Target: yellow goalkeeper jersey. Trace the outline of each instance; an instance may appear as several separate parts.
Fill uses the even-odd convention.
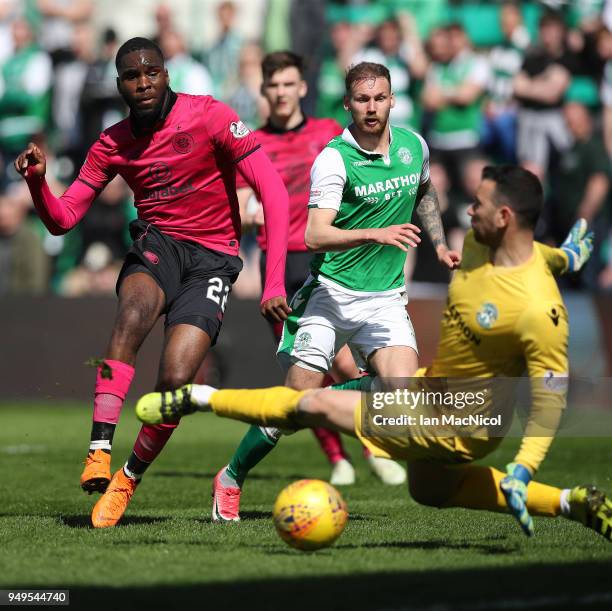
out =
[[[470,230],[465,239],[461,267],[455,274],[449,286],[447,305],[444,311],[437,354],[431,366],[418,372],[420,376],[455,379],[454,387],[466,378],[515,378],[527,373],[531,380],[531,405],[520,448],[514,459],[535,473],[544,458],[556,432],[565,403],[564,379],[567,375],[568,316],[553,275],[563,273],[567,267],[567,256],[560,250],[535,242],[532,258],[522,265],[510,267],[495,266],[489,262],[489,248],[478,243]],[[502,440],[499,434],[490,435],[485,427],[464,427],[460,436],[436,436],[428,426],[410,425],[404,435],[390,435],[388,430],[363,430],[362,411],[357,409],[355,423],[357,435],[376,455],[411,460],[423,459],[462,462],[481,458],[494,450]],[[493,398],[498,408],[514,400],[511,392]],[[479,409],[484,413],[491,409],[493,403],[488,399]],[[551,378],[561,378],[559,385],[551,384]]]
[[[435,359],[427,371],[427,376],[442,377],[479,377],[506,376],[519,377],[526,371],[530,377],[545,377],[551,373],[565,375],[568,370],[567,344],[568,340],[568,321],[567,312],[553,275],[562,273],[566,269],[567,259],[562,251],[536,242],[532,257],[524,264],[512,267],[495,266],[489,262],[489,247],[477,243],[471,230],[465,240],[461,266],[450,283],[447,302],[441,325],[441,335]]]
[[[495,376],[518,377],[526,373],[532,380],[532,402],[521,445],[513,461],[526,465],[533,473],[537,470],[551,445],[565,405],[565,392],[551,392],[543,381],[552,377],[565,378],[568,374],[568,315],[553,275],[566,271],[567,257],[561,250],[535,242],[532,258],[522,265],[510,267],[494,266],[489,259],[489,247],[477,243],[471,230],[466,236],[461,267],[456,273],[449,287],[448,299],[441,326],[441,336],[436,357],[425,375],[437,377],[491,377]],[[461,450],[467,455],[477,453],[485,440],[467,437],[456,439],[455,450]],[[495,445],[501,440],[489,439],[488,444]]]

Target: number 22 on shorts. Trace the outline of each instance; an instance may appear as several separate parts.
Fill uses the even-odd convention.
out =
[[[225,284],[221,278],[217,277],[213,277],[208,280],[208,286],[206,294],[206,298],[211,300],[218,304],[222,312],[224,312],[226,305],[230,289],[229,284]]]

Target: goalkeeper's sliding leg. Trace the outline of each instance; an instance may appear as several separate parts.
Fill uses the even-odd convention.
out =
[[[329,389],[317,389],[298,391],[283,386],[260,389],[216,389],[210,386],[192,384],[173,391],[148,393],[139,400],[136,407],[136,414],[141,421],[151,424],[174,423],[184,416],[198,411],[213,412],[218,416],[230,418],[253,424],[292,430],[322,426],[355,436],[355,413],[360,404],[361,393],[354,391],[341,391]]]
[[[255,424],[293,430],[321,426],[356,436],[355,424],[362,393],[355,391],[324,389],[298,391],[285,387],[240,390],[226,389],[220,390],[204,385],[187,385],[178,390],[146,394],[137,402],[136,411],[138,418],[148,424],[172,423],[184,416],[198,411],[213,412],[217,415]],[[421,504],[439,507],[456,507],[503,512],[508,512],[508,506],[500,484],[507,474],[494,468],[467,464],[453,465],[419,459],[414,461],[408,456],[410,491],[414,499]],[[525,504],[529,515],[552,517],[561,515],[579,522],[612,541],[612,501],[602,492],[591,486],[580,486],[564,490],[533,481],[528,484]]]
[[[492,467],[476,465],[448,465],[424,461],[411,461],[409,465],[409,489],[412,497],[421,504],[441,508],[458,507],[507,513],[508,506],[500,484],[507,474]],[[593,486],[577,486],[571,489],[561,489],[534,481],[527,484],[526,501],[526,508],[530,516],[551,517],[562,516],[581,523],[612,542],[612,502],[604,493]]]

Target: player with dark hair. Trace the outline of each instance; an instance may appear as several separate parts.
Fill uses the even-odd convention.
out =
[[[342,132],[340,125],[332,119],[305,117],[301,107],[301,101],[307,93],[307,85],[303,78],[304,64],[300,56],[289,51],[278,51],[266,55],[262,62],[263,81],[260,91],[270,107],[270,115],[266,124],[255,132],[256,137],[280,174],[288,190],[290,203],[289,236],[285,281],[288,301],[301,288],[309,274],[312,257],[304,241],[308,212],[311,167],[317,156],[331,140]],[[249,471],[274,447],[280,433],[277,429],[252,426],[247,432],[227,465],[215,477],[213,485],[213,521],[238,521],[241,489]],[[332,465],[331,483],[344,485],[353,483],[355,474],[338,432],[315,428],[314,433]],[[238,177],[238,197],[246,224],[258,225],[257,241],[262,251],[260,262],[263,271],[267,258],[265,232],[260,206],[247,183]],[[406,480],[403,467],[389,461],[380,461],[365,450],[368,462],[376,474],[387,483],[401,483]],[[333,379],[340,381],[356,377],[358,370],[347,347],[343,347],[335,358],[332,370]],[[282,323],[274,323],[274,334],[278,343],[282,337]],[[323,384],[334,381],[329,378]]]
[[[45,180],[46,160],[41,150],[32,143],[15,161],[16,170],[25,177],[37,211],[50,232],[59,236],[77,225],[97,195],[119,173],[133,190],[139,218],[129,226],[134,242],[127,255],[117,283],[119,303],[108,349],[96,380],[90,448],[81,480],[83,491],[105,493],[93,509],[92,520],[94,527],[113,526],[122,515],[143,473],[165,445],[176,425],[143,426],[125,466],[110,477],[111,443],[121,408],[133,377],[136,353],[160,316],[165,313],[165,334],[156,389],[172,390],[192,381],[210,347],[216,343],[231,286],[243,266],[239,256],[240,218],[235,188],[237,170],[264,204],[268,255],[261,313],[276,323],[285,319],[290,310],[285,300],[284,273],[288,227],[288,199],[284,184],[257,141],[233,110],[211,97],[178,94],[171,90],[162,52],[156,44],[145,38],[132,38],[120,47],[116,56],[118,89],[130,110],[129,117],[104,131],[90,150],[76,180],[59,199],[52,194]]]
[[[495,187],[492,198],[495,205],[499,206],[506,202],[511,208],[516,217],[519,228],[534,231],[538,219],[541,213],[543,196],[542,187],[536,176],[520,167],[511,165],[503,165],[501,166],[487,166],[482,169],[482,180],[494,183]],[[478,228],[478,224],[473,224],[476,239],[482,242],[486,240],[487,232]],[[481,204],[477,199],[471,208],[472,218]]]
[[[527,371],[531,385],[531,405],[520,448],[505,473],[488,466],[470,464],[496,450],[508,426],[490,430],[487,425],[443,435],[417,419],[401,428],[363,428],[373,420],[372,413],[358,392],[343,390],[296,391],[285,387],[256,390],[217,390],[207,386],[188,386],[174,393],[150,393],[137,402],[137,415],[145,422],[173,421],[184,414],[199,410],[262,425],[296,429],[305,426],[329,426],[357,436],[378,455],[407,460],[410,493],[418,503],[441,508],[456,507],[512,513],[527,536],[534,534],[532,515],[552,517],[561,515],[579,522],[612,541],[612,501],[593,486],[579,486],[564,490],[532,481],[555,436],[566,401],[568,321],[562,299],[551,272],[579,271],[592,252],[592,234],[586,234],[586,221],[579,220],[559,250],[533,242],[533,229],[542,205],[542,189],[535,175],[520,167],[486,168],[470,212],[473,231],[466,236],[461,266],[451,282],[436,356],[429,368],[420,370],[414,382],[422,389],[442,378],[443,385],[478,379],[485,385],[496,378],[515,378]],[[470,416],[511,412],[515,393],[491,394]],[[361,379],[337,387],[361,389],[372,388]]]

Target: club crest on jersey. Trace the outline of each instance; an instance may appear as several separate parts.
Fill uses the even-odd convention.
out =
[[[494,325],[497,320],[499,315],[497,307],[491,303],[484,303],[476,315],[476,320],[480,326],[486,329],[490,329]]]
[[[402,163],[406,164],[404,165],[409,165],[413,160],[413,156],[411,152],[408,148],[404,147],[401,147],[398,151],[398,155]]]
[[[312,340],[311,334],[307,332],[304,332],[296,337],[294,348],[296,351],[300,351],[306,349],[310,344]]]
[[[172,140],[172,145],[175,151],[180,154],[186,154],[190,152],[193,148],[194,142],[194,138],[189,132],[180,131],[175,134]]]
[[[240,121],[230,123],[230,131],[235,138],[239,139],[243,138],[249,134],[250,132],[249,128],[241,121]]]

